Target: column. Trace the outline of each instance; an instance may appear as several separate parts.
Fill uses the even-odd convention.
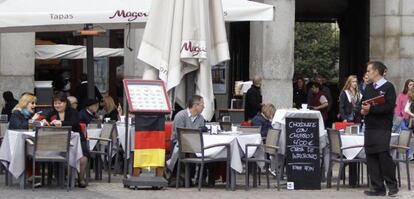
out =
[[[262,95],[263,95],[263,103],[272,103],[278,108],[291,107],[293,99],[293,88],[292,81],[294,70],[294,36],[295,14],[295,0],[259,0],[257,1],[275,6],[275,16],[273,21],[265,22],[251,22],[250,33],[250,65],[249,63],[250,78],[252,78],[256,75],[263,77]]]
[[[1,33],[0,36],[0,94],[8,90],[12,92],[17,100],[23,92],[34,92],[34,82],[35,60],[35,33]],[[0,102],[0,107],[3,107],[4,103],[3,98]]]

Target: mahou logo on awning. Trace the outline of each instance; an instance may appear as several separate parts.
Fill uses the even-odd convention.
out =
[[[183,41],[182,42],[181,53],[181,57],[184,58],[206,58],[206,51],[207,53],[206,42],[204,41],[185,40]]]
[[[144,18],[148,17],[149,13],[147,12],[138,12],[132,11],[118,10],[108,19],[122,18],[127,19],[129,22],[134,21],[139,18]]]

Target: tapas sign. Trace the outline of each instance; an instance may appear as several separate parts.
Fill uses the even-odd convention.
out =
[[[126,94],[130,112],[141,112],[152,113],[150,112],[159,113],[171,113],[170,103],[163,81],[159,80],[137,80],[125,79],[123,81]]]

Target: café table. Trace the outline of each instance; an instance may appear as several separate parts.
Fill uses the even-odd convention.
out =
[[[341,137],[342,147],[346,147],[359,145],[363,146],[364,144],[364,135],[362,134],[341,134]],[[365,152],[363,147],[357,147],[359,148],[354,148],[343,150],[343,155],[348,159],[353,159],[357,157],[360,158],[365,158]],[[391,137],[390,144],[397,144],[398,140],[399,134],[395,133],[392,133]]]
[[[364,144],[364,137],[363,133],[359,133],[361,134],[341,134],[341,139],[342,147],[359,146],[363,146]],[[351,160],[356,158],[360,158],[364,159],[365,157],[365,152],[363,147],[358,147],[356,148],[352,148],[343,150],[343,155],[344,155],[346,159]],[[357,183],[357,166],[354,162],[349,165],[349,184],[354,187]],[[400,134],[392,133],[391,137],[390,144],[397,144],[399,135]]]
[[[18,179],[21,188],[24,188],[24,182],[23,178],[25,170],[26,164],[25,159],[25,139],[29,138],[33,138],[35,135],[35,131],[27,131],[11,130],[7,130],[4,137],[3,142],[0,148],[0,159],[8,162],[8,166],[3,161],[3,164],[9,168],[7,168],[14,178]],[[71,135],[70,148],[70,152],[69,163],[71,167],[76,169],[79,173],[80,169],[80,159],[83,155],[81,146],[79,133],[73,131]],[[72,175],[73,178],[76,175]]]
[[[131,158],[130,157],[130,151],[133,151],[133,145],[130,144],[135,142],[135,126],[131,124],[129,124],[128,129],[128,142],[126,145],[125,140],[126,133],[125,130],[125,123],[123,122],[117,122],[116,125],[117,129],[118,139],[120,143],[120,146],[126,151],[127,159]]]
[[[255,134],[245,134],[239,131],[237,132],[221,132],[218,134],[213,134],[204,133],[203,136],[204,145],[205,147],[217,144],[230,144],[230,153],[231,158],[230,162],[231,172],[231,187],[234,191],[236,184],[236,172],[240,174],[243,170],[243,166],[242,159],[245,155],[245,146],[248,144],[262,144],[262,138],[259,133]],[[212,158],[219,158],[227,156],[226,152],[225,147],[216,147],[205,150],[205,156]],[[171,159],[167,161],[167,167],[172,171],[178,159],[178,147],[175,145],[172,155]],[[260,147],[260,150],[254,149],[253,146],[249,152],[248,157],[252,157],[253,155],[259,158],[263,158],[264,152]],[[201,156],[201,154],[196,154],[197,156]]]
[[[275,113],[274,118],[273,116],[272,124],[273,128],[277,129],[281,129],[281,136],[280,134],[279,144],[280,148],[278,152],[283,155],[285,154],[286,147],[286,127],[285,129],[286,122],[286,118],[297,118],[314,119],[318,119],[319,123],[319,141],[320,149],[322,149],[326,147],[327,141],[326,130],[325,132],[324,122],[321,113],[318,111],[313,110],[309,110],[285,109],[278,109]]]

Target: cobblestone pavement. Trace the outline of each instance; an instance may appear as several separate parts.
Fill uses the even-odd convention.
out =
[[[365,198],[363,191],[367,189],[366,185],[358,188],[350,188],[349,186],[341,184],[340,190],[336,191],[335,187],[327,189],[325,184],[322,184],[322,190],[316,190],[312,191],[306,190],[299,190],[289,191],[284,186],[280,192],[275,187],[275,181],[273,180],[272,188],[268,189],[263,185],[258,188],[252,188],[246,192],[244,188],[244,179],[242,175],[238,176],[238,186],[236,191],[226,191],[223,185],[219,185],[214,188],[202,188],[201,193],[195,188],[184,189],[166,188],[162,190],[136,190],[124,188],[121,181],[122,176],[117,176],[113,177],[112,183],[100,182],[91,182],[87,188],[83,189],[76,187],[69,192],[58,187],[45,187],[37,188],[34,192],[30,189],[20,190],[17,184],[12,186],[6,187],[4,183],[4,175],[0,175],[0,199],[6,198],[39,199],[53,198],[57,199],[76,198],[76,199],[87,198],[105,199],[118,198],[126,199],[131,198],[159,199],[172,198],[177,198],[184,199],[188,198],[195,199],[242,199],[255,198],[259,199],[266,198],[298,199],[327,198],[332,198],[337,199],[344,198],[348,199]],[[405,170],[402,166],[402,186],[397,198],[414,198],[414,191],[408,191],[406,183]],[[335,170],[334,175],[338,175]],[[414,166],[411,164],[412,170]],[[264,183],[265,179],[261,181]]]

